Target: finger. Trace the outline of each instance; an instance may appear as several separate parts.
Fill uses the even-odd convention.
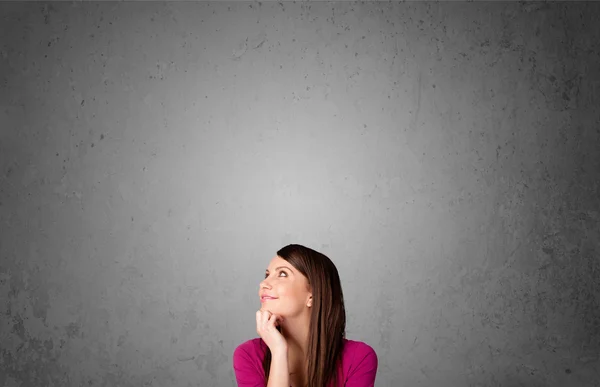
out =
[[[275,315],[275,319],[274,322],[275,326],[277,326],[281,323],[282,319],[283,318],[279,315]]]
[[[277,324],[278,316],[274,314],[272,314],[269,319],[268,321],[268,325],[271,326],[275,327]]]
[[[256,313],[256,317],[257,327],[256,325],[257,332],[262,338],[261,330],[264,325],[262,321],[263,320],[261,311],[259,311]]]
[[[270,317],[271,319],[272,313],[270,311],[266,310],[264,312],[263,310],[262,323],[265,324],[269,321]]]
[[[264,327],[266,323],[266,321],[265,314],[263,310],[260,310],[256,312],[256,318],[257,330],[262,330]]]

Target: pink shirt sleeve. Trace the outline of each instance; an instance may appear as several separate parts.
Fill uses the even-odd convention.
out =
[[[355,351],[352,366],[348,371],[347,380],[344,386],[347,387],[374,387],[378,365],[378,359],[375,351],[368,345],[363,343],[360,347],[360,350]]]
[[[233,355],[233,366],[238,387],[265,387],[264,372],[262,368],[262,364],[254,352],[250,353],[248,351],[248,345],[243,345],[236,348]]]

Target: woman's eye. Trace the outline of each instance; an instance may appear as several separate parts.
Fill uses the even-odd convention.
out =
[[[279,274],[284,273],[285,275],[285,277],[287,277],[287,273],[284,271],[280,271]],[[268,277],[268,273],[267,275],[266,273],[264,278],[266,279]]]

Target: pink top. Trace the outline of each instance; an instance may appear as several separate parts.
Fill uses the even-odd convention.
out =
[[[344,346],[342,352],[342,386],[349,387],[373,387],[375,381],[378,364],[378,359],[376,354],[372,347],[363,342],[350,340],[344,338]],[[262,361],[265,355],[267,346],[261,338],[256,338],[247,341],[241,344],[234,350],[233,357],[233,366],[238,386],[241,387],[265,387],[265,376],[262,365]]]

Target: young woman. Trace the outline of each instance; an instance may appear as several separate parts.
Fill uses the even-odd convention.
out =
[[[373,387],[376,376],[378,359],[374,350],[367,343],[345,339],[345,326],[346,320],[342,289],[337,269],[331,260],[323,254],[302,245],[293,244],[282,248],[271,261],[259,288],[261,307],[256,313],[257,332],[260,337],[246,341],[238,346],[233,353],[233,365],[238,387]]]

